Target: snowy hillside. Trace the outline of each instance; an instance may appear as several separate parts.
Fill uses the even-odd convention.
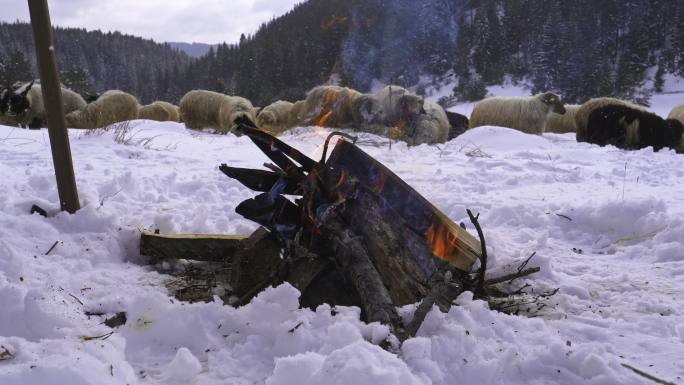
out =
[[[141,265],[137,249],[141,230],[159,228],[162,232],[248,234],[257,226],[234,213],[235,205],[255,194],[218,171],[219,163],[258,168],[267,160],[248,139],[188,131],[181,124],[135,121],[126,143],[117,143],[112,132],[87,135],[80,131],[69,132],[82,208],[74,215],[60,213],[46,129],[34,132],[0,125],[0,385],[52,384],[268,384],[650,384],[620,364],[627,364],[674,383],[684,383],[684,157],[671,151],[627,151],[575,142],[573,135],[531,136],[505,128],[479,127],[443,145],[408,147],[378,137],[362,136],[361,147],[397,173],[457,222],[467,222],[466,208],[480,212],[495,275],[509,272],[533,252],[538,253],[530,263],[543,269],[527,281],[539,290],[560,289],[538,318],[511,316],[487,310],[486,304],[463,295],[447,315],[433,310],[416,337],[407,341],[396,355],[376,346],[389,332],[385,326],[359,322],[359,309],[322,306],[315,311],[298,309],[298,291],[287,285],[265,291],[249,305],[237,309],[217,303],[186,304],[169,297],[163,283],[170,278]],[[281,138],[316,159],[328,130],[301,127]],[[114,331],[102,324],[105,318],[125,310],[129,322]],[[50,218],[28,214],[33,203],[49,210]],[[663,98],[655,111],[668,111],[676,98]],[[401,309],[405,317],[411,317],[411,306]]]

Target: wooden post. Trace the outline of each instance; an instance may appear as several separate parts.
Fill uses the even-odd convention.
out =
[[[80,208],[65,118],[60,84],[53,41],[52,31],[47,0],[28,0],[31,21],[41,82],[41,86],[47,117],[48,129],[59,196],[61,209],[73,214]]]

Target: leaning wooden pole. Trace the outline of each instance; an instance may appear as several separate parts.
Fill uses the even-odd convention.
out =
[[[64,113],[61,90],[53,41],[52,31],[47,0],[28,0],[31,21],[41,82],[41,86],[46,113],[50,141],[61,209],[73,214],[80,208],[71,154],[70,146]]]

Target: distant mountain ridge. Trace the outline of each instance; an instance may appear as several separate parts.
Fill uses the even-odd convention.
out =
[[[207,54],[212,46],[215,50],[218,44],[209,44],[193,42],[194,43],[176,42],[167,42],[171,47],[182,51],[194,58],[198,58]]]

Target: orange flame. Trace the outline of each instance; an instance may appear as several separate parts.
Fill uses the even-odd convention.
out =
[[[426,235],[427,237],[427,244],[435,256],[444,259],[454,255],[456,251],[457,239],[457,235],[451,231],[441,222],[437,224],[433,223],[429,228]]]
[[[326,122],[331,116],[333,112],[332,109],[325,114],[318,120],[316,125],[319,126],[324,127]]]

